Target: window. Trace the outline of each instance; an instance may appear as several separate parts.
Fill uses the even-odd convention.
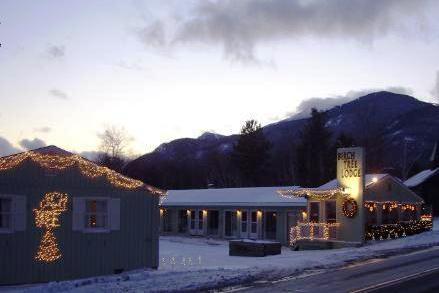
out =
[[[372,211],[368,208],[365,207],[364,209],[364,213],[366,218],[366,224],[370,225],[374,225],[377,224],[377,208],[373,208]]]
[[[102,199],[96,200],[92,200],[88,199],[85,203],[86,207],[85,220],[85,227],[88,229],[108,229],[108,207],[107,200]]]
[[[398,209],[396,208],[392,208],[388,203],[387,205],[383,205],[382,210],[382,224],[394,224],[398,222]]]
[[[336,221],[336,201],[332,200],[330,201],[325,201],[325,208],[326,222],[329,223],[335,223]]]
[[[0,198],[0,229],[3,229],[7,230],[12,229],[12,199],[10,198]]]
[[[310,222],[313,222],[318,223],[319,221],[320,202],[310,202],[309,209],[310,210],[309,214],[309,218]]]

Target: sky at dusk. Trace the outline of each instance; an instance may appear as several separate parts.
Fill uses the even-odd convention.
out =
[[[207,131],[223,134],[237,133],[245,119],[256,119],[264,125],[275,122],[301,111],[307,112],[314,105],[324,108],[350,100],[368,92],[385,89],[412,95],[421,100],[432,102],[439,96],[439,1],[387,0],[380,1],[358,0],[316,1],[312,0],[170,1],[108,1],[59,1],[0,0],[0,155],[49,144],[77,152],[98,150],[98,134],[107,126],[123,127],[132,137],[132,151],[138,155],[151,151],[162,143],[181,137],[196,137]]]

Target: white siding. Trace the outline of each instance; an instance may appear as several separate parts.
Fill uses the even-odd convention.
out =
[[[85,222],[84,224],[85,216],[85,200],[82,198],[73,197],[73,209],[72,230],[75,231],[82,231],[85,227]]]
[[[13,230],[16,231],[25,231],[26,229],[26,198],[25,196],[21,196],[15,195],[17,196],[13,196],[12,200],[13,204]]]
[[[113,230],[120,230],[120,199],[115,198],[110,200],[109,201],[109,211],[110,229]]]

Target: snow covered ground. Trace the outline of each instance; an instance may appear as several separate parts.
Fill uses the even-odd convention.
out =
[[[371,242],[360,248],[348,248],[333,250],[292,251],[284,247],[281,255],[262,257],[236,257],[228,255],[228,242],[220,240],[210,240],[202,238],[160,237],[160,268],[156,270],[140,270],[128,272],[118,275],[52,283],[19,288],[15,287],[18,291],[35,292],[59,292],[63,291],[88,292],[116,292],[123,291],[146,292],[175,291],[194,291],[211,288],[236,285],[260,279],[273,279],[280,278],[293,274],[297,274],[310,269],[325,269],[341,266],[355,261],[398,253],[408,250],[439,245],[439,219],[435,219],[434,230],[417,235],[394,240]]]

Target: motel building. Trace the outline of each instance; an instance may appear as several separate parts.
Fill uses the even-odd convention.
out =
[[[254,188],[232,188],[210,189],[180,190],[170,190],[162,203],[160,211],[160,224],[161,235],[180,235],[230,239],[264,239],[275,240],[285,245],[289,242],[288,231],[297,224],[306,208],[306,199],[301,197],[282,197],[277,193],[281,189],[295,189],[299,187],[256,187]]]
[[[424,201],[400,180],[388,174],[370,174],[364,175],[364,152],[362,148],[338,149],[337,160],[337,178],[317,188],[299,188],[287,190],[278,190],[281,196],[290,198],[299,197],[307,199],[307,207],[303,217],[305,221],[299,221],[296,226],[291,228],[289,232],[289,244],[297,249],[332,248],[351,246],[360,246],[367,240],[381,240],[397,238],[422,232],[431,229],[431,216],[423,217],[421,212]]]
[[[233,239],[266,239],[278,241],[283,245],[289,245],[296,249],[333,248],[348,246],[360,246],[367,240],[381,240],[402,237],[431,229],[431,217],[422,217],[421,212],[424,201],[400,180],[388,174],[364,174],[364,152],[362,148],[338,149],[337,162],[337,178],[317,188],[285,187],[264,187],[186,190],[171,190],[163,201],[160,212],[161,235],[181,235]]]

